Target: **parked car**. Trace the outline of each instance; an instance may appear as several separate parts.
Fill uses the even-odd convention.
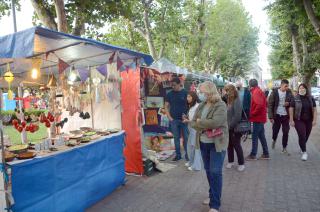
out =
[[[314,98],[314,99],[319,101],[320,99],[320,88],[318,87],[311,87],[311,94]]]

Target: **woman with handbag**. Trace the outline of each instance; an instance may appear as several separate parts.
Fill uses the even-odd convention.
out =
[[[238,161],[238,171],[244,171],[245,167],[244,163],[244,159],[243,150],[241,145],[241,141],[242,133],[237,131],[236,129],[237,125],[239,125],[241,120],[242,110],[242,105],[236,87],[231,84],[229,84],[225,86],[227,105],[227,115],[228,119],[229,135],[228,156],[228,163],[225,168],[231,169],[234,165],[234,152],[235,150],[237,155]]]
[[[317,121],[317,110],[315,101],[308,91],[308,87],[304,84],[300,84],[298,88],[298,95],[294,96],[294,97],[291,101],[289,110],[290,118],[290,126],[295,127],[299,138],[299,145],[301,149],[302,155],[301,160],[306,162],[308,155],[306,149],[306,144],[310,135],[313,126],[315,126]]]
[[[189,135],[187,145],[187,149],[189,158],[189,162],[185,164],[189,171],[200,171],[202,167],[202,162],[200,149],[196,147],[196,130],[193,129],[189,123],[188,127],[189,131]],[[189,118],[192,120],[195,114],[196,110],[199,105],[198,103],[199,99],[196,92],[192,91],[190,91],[187,96],[188,110],[188,116],[184,118]]]
[[[210,209],[209,212],[217,212],[219,209],[221,204],[222,182],[223,177],[222,173],[223,163],[228,145],[228,134],[227,111],[226,104],[221,99],[216,87],[213,82],[207,81],[200,85],[199,98],[202,102],[197,109],[192,121],[185,118],[184,122],[190,122],[191,127],[197,131],[196,136],[196,146],[200,148],[204,166],[209,184],[209,198],[203,201],[204,204],[209,204]]]

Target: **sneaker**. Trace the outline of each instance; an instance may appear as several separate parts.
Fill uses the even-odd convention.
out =
[[[282,152],[280,153],[285,154],[287,154],[289,157],[290,153],[289,154],[286,148],[283,148]]]
[[[273,140],[272,145],[272,149],[275,149],[276,140]]]
[[[175,157],[171,160],[174,162],[178,162],[177,161],[181,160],[181,157]]]
[[[245,169],[245,165],[239,165],[237,170],[240,172],[244,171]]]
[[[190,171],[194,171],[192,167],[188,167],[189,172]]]
[[[188,162],[184,164],[186,165],[184,166],[189,167],[190,165],[190,163]]]
[[[303,152],[301,159],[303,161],[307,161],[308,156],[307,152]]]
[[[233,161],[232,163],[228,163],[226,166],[227,169],[231,169],[234,164]]]
[[[257,160],[256,156],[248,155],[246,158],[247,161],[250,161]]]
[[[269,155],[262,154],[259,158],[259,160],[270,160],[271,159]]]
[[[213,208],[212,208],[208,211],[211,212],[217,212],[219,211]]]
[[[210,198],[208,198],[204,200],[203,203],[205,205],[209,205],[210,201]]]

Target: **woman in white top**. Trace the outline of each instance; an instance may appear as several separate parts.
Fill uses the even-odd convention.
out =
[[[188,125],[189,130],[189,134],[187,146],[189,160],[190,161],[185,164],[188,168],[188,170],[193,171],[200,171],[202,166],[202,162],[200,149],[196,149],[196,131]],[[190,91],[187,96],[188,108],[188,120],[192,120],[198,106],[198,97],[196,93],[197,92]]]

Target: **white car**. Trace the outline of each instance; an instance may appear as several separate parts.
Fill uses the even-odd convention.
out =
[[[318,87],[311,87],[311,94],[314,98],[316,100],[320,100],[320,88]]]

